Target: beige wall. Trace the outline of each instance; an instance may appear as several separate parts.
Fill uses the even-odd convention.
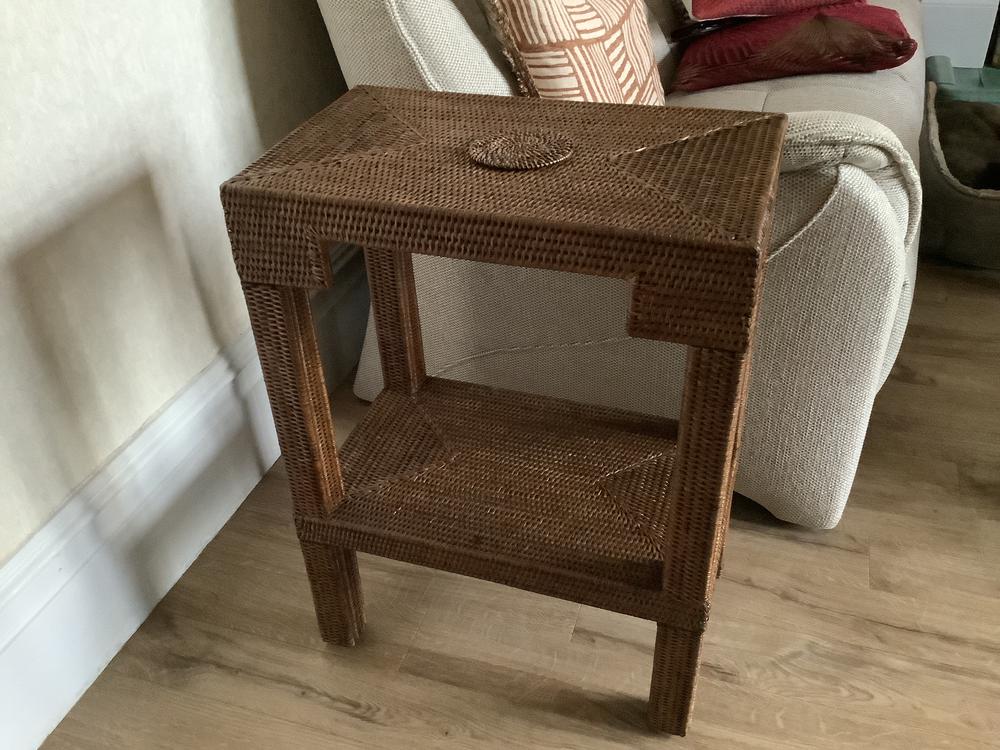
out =
[[[0,6],[0,565],[57,511],[70,493],[248,326],[231,262],[218,197],[218,186],[292,126],[331,100],[343,87],[315,0],[9,0]]]

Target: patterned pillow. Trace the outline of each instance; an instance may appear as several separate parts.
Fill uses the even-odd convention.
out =
[[[664,94],[653,53],[643,0],[484,0],[485,7],[503,44],[505,54],[511,63],[521,90],[525,95],[569,100],[657,105],[664,105]]]
[[[692,42],[683,53],[673,85],[674,90],[695,91],[719,86],[798,75],[840,72],[868,72],[896,67],[911,59],[918,43],[910,37],[897,12],[887,8],[856,3],[843,3],[805,11],[754,20],[740,25],[711,33]]]

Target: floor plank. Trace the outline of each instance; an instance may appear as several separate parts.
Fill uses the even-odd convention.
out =
[[[667,740],[650,735],[642,725],[655,627],[648,622],[395,562],[360,555],[370,629],[357,649],[334,649],[319,639],[291,517],[286,478],[279,462],[51,736],[45,748],[472,748],[647,748],[963,750],[1000,747],[1000,332],[1000,275],[925,264],[921,269],[910,330],[895,368],[877,401],[850,505],[839,528],[820,533],[777,522],[752,502],[738,499],[704,653],[695,715],[688,738]],[[343,439],[365,409],[345,390],[337,393],[338,441]]]

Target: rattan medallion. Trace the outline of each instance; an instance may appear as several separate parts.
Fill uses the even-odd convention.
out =
[[[222,197],[236,265],[241,278],[291,485],[296,523],[322,635],[329,642],[350,646],[361,638],[365,623],[356,551],[451,571],[655,621],[657,626],[648,714],[652,729],[683,735],[690,717],[699,653],[724,542],[785,117],[760,113],[558,102],[359,87],[340,98],[223,186]],[[411,259],[412,253],[628,279],[632,287],[627,334],[688,346],[686,385],[680,419],[674,421],[426,376]],[[310,293],[332,285],[331,255],[356,245],[364,247],[385,386],[338,456],[310,305]]]

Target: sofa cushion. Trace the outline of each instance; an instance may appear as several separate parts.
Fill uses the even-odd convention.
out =
[[[679,49],[678,45],[672,44],[669,40],[670,35],[684,23],[683,11],[671,0],[645,0],[647,12],[647,20],[650,30],[653,53],[659,67],[662,81],[666,83],[672,80]]]
[[[496,95],[511,95],[514,91],[513,81],[478,0],[317,0],[340,66],[349,87],[366,84]]]
[[[527,95],[581,101],[656,105],[665,103],[660,75],[653,55],[646,7],[642,0],[597,0],[573,6],[560,0],[484,0],[484,6],[493,23],[523,93]]]
[[[924,84],[924,61],[918,53],[901,67],[870,73],[846,74],[840,73],[790,77],[732,85],[691,93],[677,92],[667,96],[667,105],[674,106],[788,112],[823,110],[839,111],[866,116],[887,126],[897,135],[911,156],[917,158],[922,116]],[[911,37],[922,43],[922,18],[920,0],[880,0],[880,4],[898,11]]]

